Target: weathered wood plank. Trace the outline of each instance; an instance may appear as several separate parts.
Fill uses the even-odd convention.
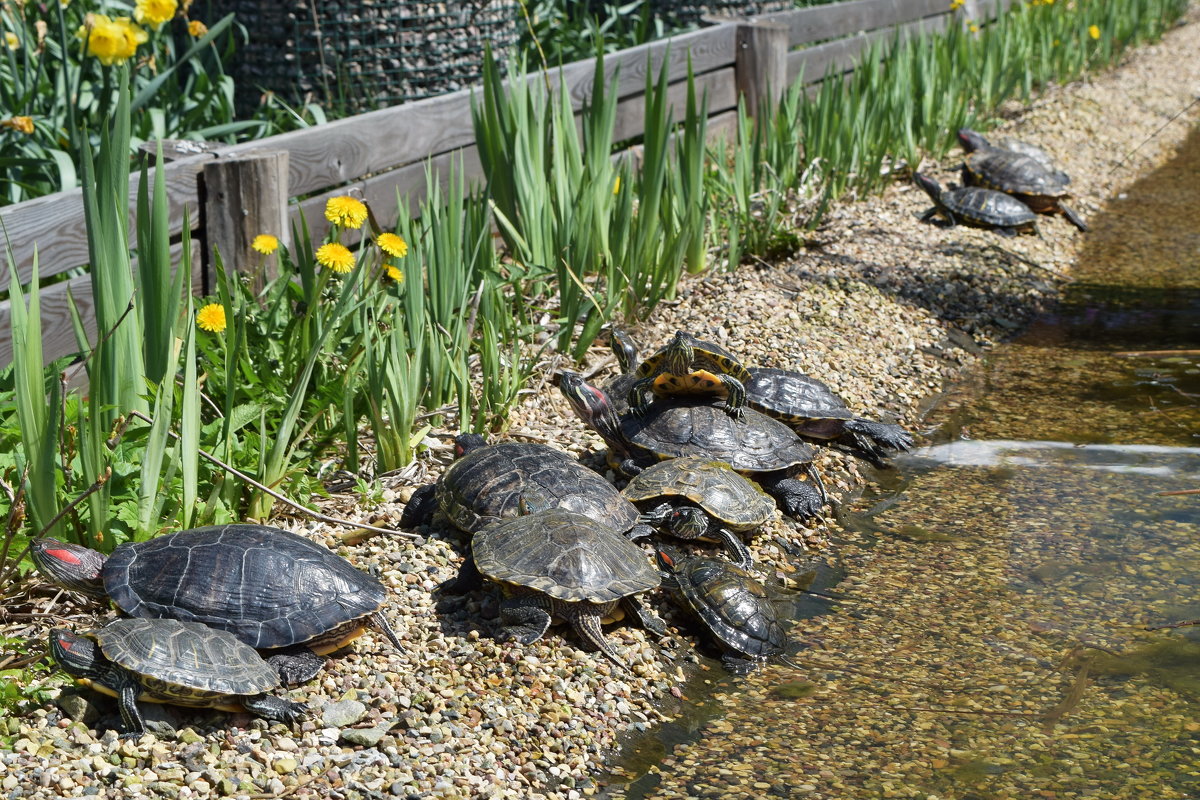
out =
[[[898,35],[901,41],[923,34],[943,31],[952,17],[947,13],[938,16],[915,21],[900,26],[865,33],[791,52],[788,59],[788,78],[789,84],[803,75],[805,83],[818,83],[831,74],[837,74],[853,70],[861,60],[862,56],[876,41],[890,41]]]
[[[81,189],[74,189],[0,208],[0,220],[11,244],[22,284],[28,283],[32,274],[32,261],[35,248],[38,254],[39,272],[43,279],[89,262]],[[164,167],[172,236],[182,232],[183,208],[188,207],[192,229],[198,228],[200,215],[197,191],[198,175],[204,163],[212,159],[213,155],[203,154],[169,163]],[[136,235],[135,225],[136,189],[140,172],[131,175],[131,192],[129,216],[130,232],[130,247],[134,246]],[[6,268],[0,275],[0,288],[7,287],[8,275]],[[149,174],[152,187],[153,175],[152,169]]]
[[[908,22],[950,10],[949,0],[851,0],[846,2],[762,15],[756,19],[780,22],[789,25],[789,43],[793,46],[869,31]]]

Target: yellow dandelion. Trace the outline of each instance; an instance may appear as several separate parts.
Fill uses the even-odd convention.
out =
[[[28,135],[34,133],[34,126],[32,118],[28,116],[15,116],[0,122],[0,127],[10,129]]]
[[[20,49],[21,45],[20,39],[18,37],[14,32],[8,31],[10,32],[5,32],[5,41],[8,49],[14,51]]]
[[[965,0],[953,0],[950,4],[950,10],[956,10],[964,5]]]
[[[275,236],[268,234],[259,234],[254,239],[251,245],[252,249],[262,254],[267,255],[276,251],[279,246],[279,240]]]
[[[194,38],[202,38],[208,31],[207,27],[201,20],[190,20],[188,23],[188,33]]]
[[[138,23],[148,25],[153,28],[157,28],[174,17],[178,9],[177,0],[136,0],[134,16]]]
[[[968,28],[969,32],[974,33],[978,32],[979,29],[977,24],[973,23],[969,23]]]
[[[387,265],[385,268],[385,273],[388,278],[397,283],[402,283],[404,280],[404,274],[399,268],[393,265]]]
[[[349,249],[337,242],[324,244],[316,251],[316,258],[319,264],[337,273],[342,274],[350,272],[354,265],[354,258]]]
[[[1100,28],[1094,24],[1088,27],[1088,32],[1090,36],[1093,40],[1097,40],[1100,38],[1101,34]]]
[[[204,330],[215,333],[219,333],[225,330],[227,324],[224,306],[218,303],[211,303],[204,306],[197,311],[196,318],[196,324]]]
[[[337,196],[329,199],[326,204],[325,215],[327,220],[343,228],[356,229],[360,228],[367,218],[368,212],[366,205],[361,201],[355,198],[347,196]]]
[[[402,237],[394,233],[386,232],[379,235],[376,241],[379,247],[387,254],[394,257],[401,258],[407,255],[408,249],[408,244]]]

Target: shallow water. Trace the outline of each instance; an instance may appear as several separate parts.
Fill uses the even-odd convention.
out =
[[[844,510],[836,557],[846,577],[835,588],[846,596],[824,614],[809,617],[822,603],[810,597],[795,602],[794,665],[776,663],[745,679],[729,676],[713,665],[685,691],[692,698],[681,721],[630,741],[612,764],[606,796],[636,798],[706,797],[921,798],[1195,798],[1200,791],[1200,626],[1148,631],[1145,626],[1200,617],[1200,494],[1164,496],[1159,493],[1200,488],[1200,131],[1195,130],[1177,158],[1131,188],[1095,220],[1063,304],[988,356],[985,364],[939,403],[928,419],[938,427],[926,447],[898,461],[876,488]]]

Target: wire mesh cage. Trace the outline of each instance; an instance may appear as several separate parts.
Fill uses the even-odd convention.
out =
[[[212,6],[221,13],[233,11],[248,33],[250,43],[241,47],[232,70],[236,81],[238,109],[248,110],[259,103],[264,92],[271,92],[290,103],[314,102],[343,112],[354,113],[449,92],[479,82],[486,42],[502,62],[518,38],[519,4],[516,0],[480,0],[464,2],[414,2],[410,0],[213,0]]]
[[[670,25],[676,27],[691,27],[699,24],[704,16],[735,17],[744,18],[756,15],[792,9],[797,6],[794,0],[764,0],[756,2],[751,0],[707,0],[707,2],[690,2],[675,0],[649,0],[652,12]]]

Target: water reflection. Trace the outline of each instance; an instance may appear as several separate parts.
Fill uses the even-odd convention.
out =
[[[929,468],[934,465],[961,467],[972,466],[977,467],[1070,468],[1174,478],[1200,482],[1200,447],[1158,445],[1152,444],[1079,444],[1071,442],[1008,440],[958,440],[919,449],[905,456],[906,466]]]

